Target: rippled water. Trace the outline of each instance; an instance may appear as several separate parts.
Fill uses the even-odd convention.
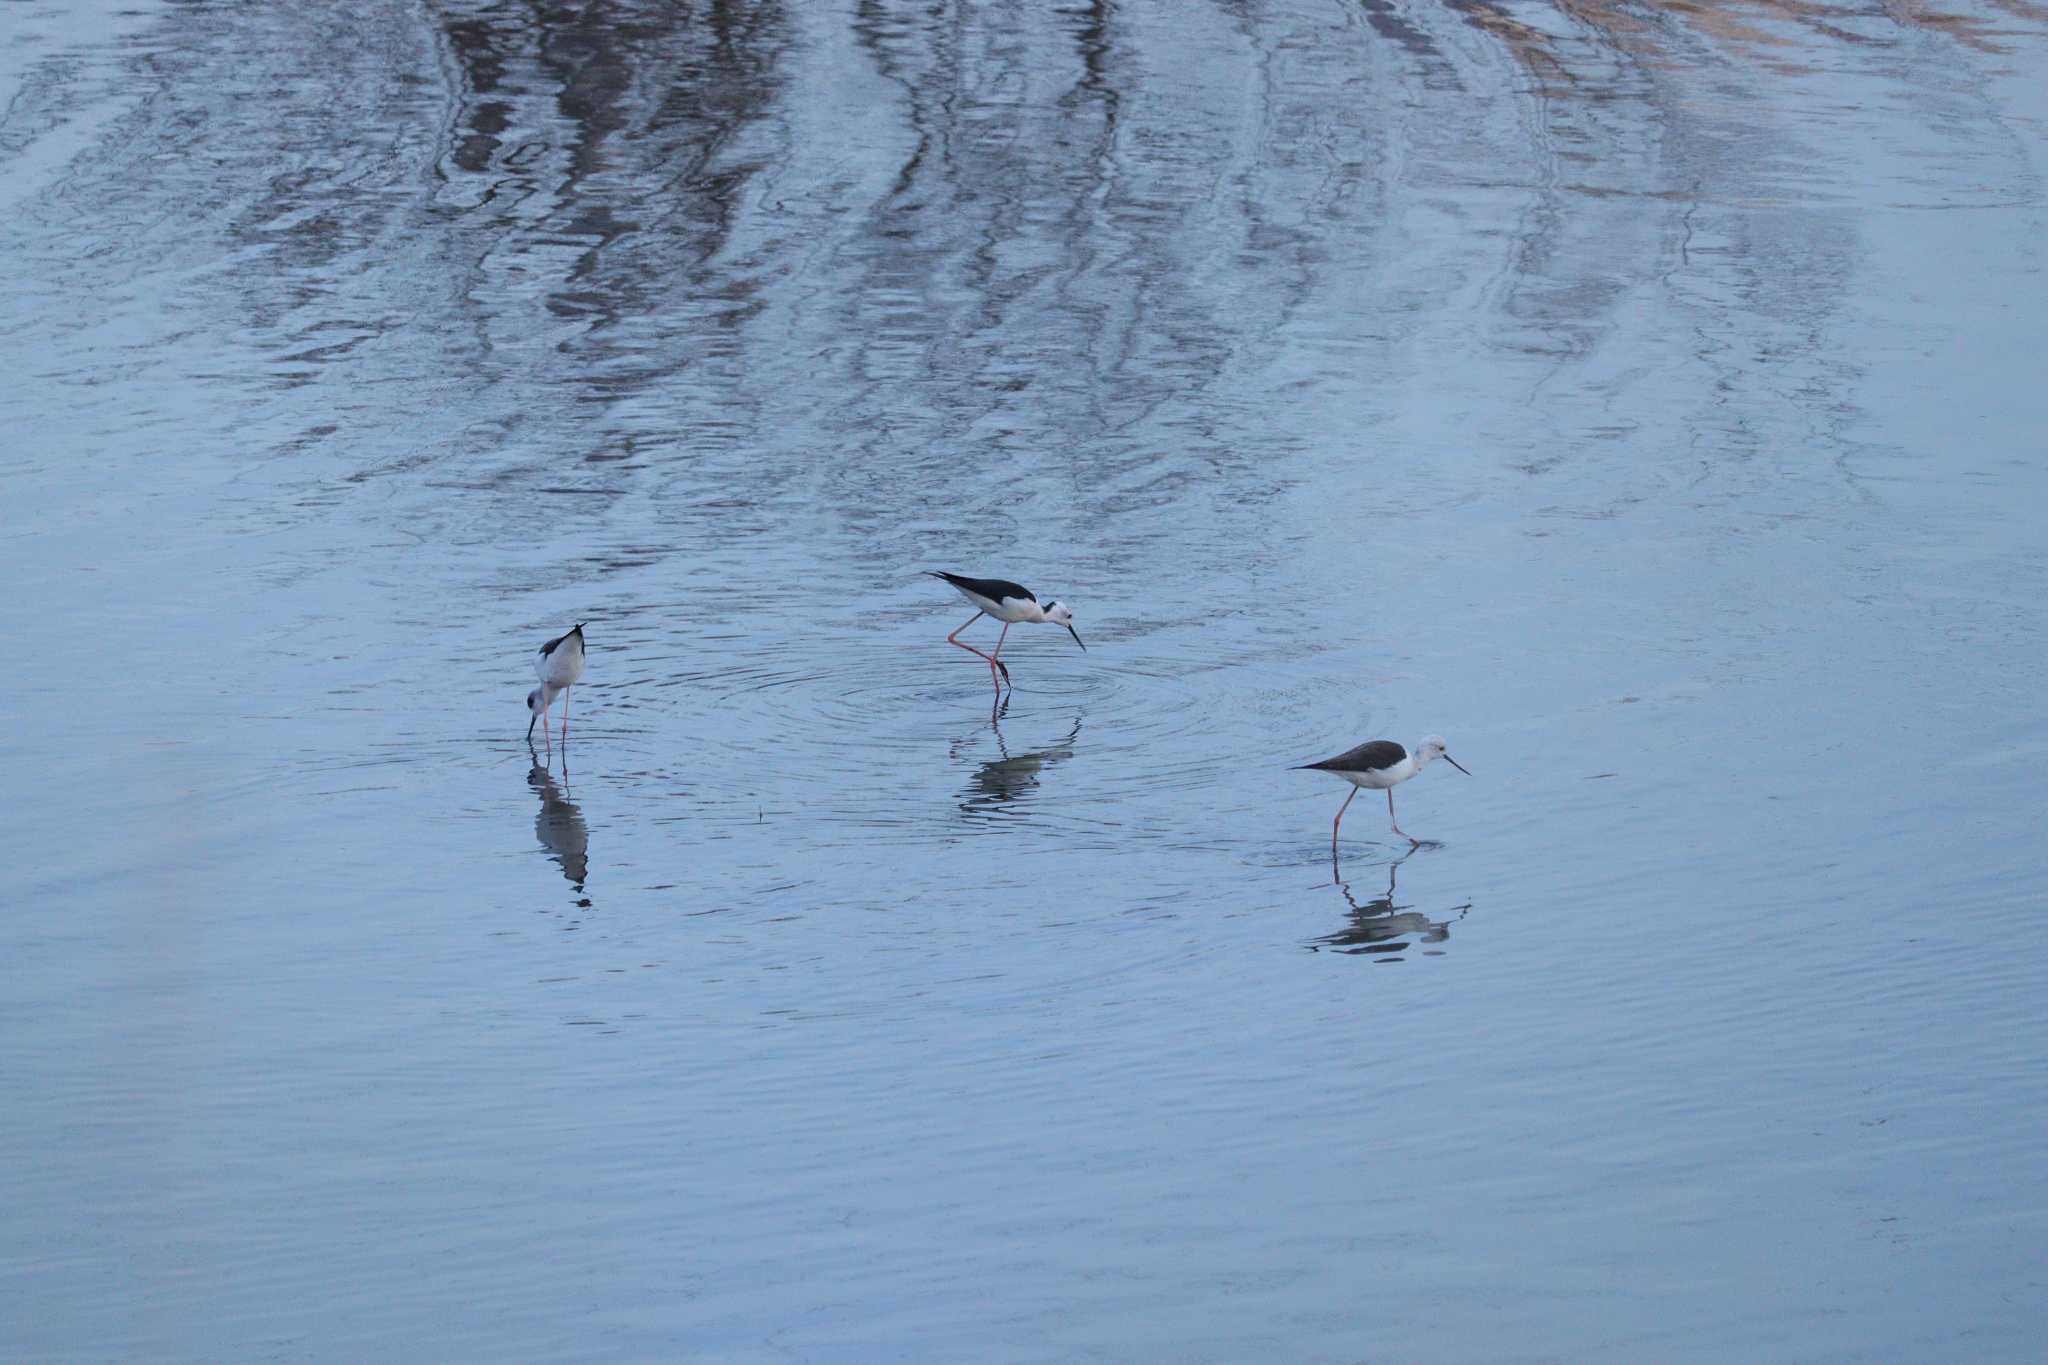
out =
[[[12,1358],[2036,1360],[2043,1352],[2048,933],[2041,918],[2048,394],[2041,384],[2048,13],[2017,1],[1881,7],[1434,3],[949,5],[16,0],[0,10],[0,353],[11,889],[0,932],[0,1353]],[[925,569],[1015,577],[1074,606],[1087,653],[1054,628],[1012,630],[1013,698],[993,715],[986,667],[944,643],[967,609]],[[1328,826],[1346,788],[1289,765],[1437,729],[1473,777],[1438,765],[1397,794],[1411,854],[1371,794],[1351,807],[1334,880]],[[592,623],[565,756],[523,743],[531,650],[579,619]]]

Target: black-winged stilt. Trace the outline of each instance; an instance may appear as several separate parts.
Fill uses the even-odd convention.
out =
[[[1054,623],[1066,627],[1085,652],[1085,645],[1072,627],[1072,611],[1055,600],[1041,605],[1029,589],[1011,581],[973,578],[937,571],[926,571],[948,583],[978,609],[977,614],[947,637],[948,642],[977,655],[990,663],[992,681],[999,696],[1009,677],[1007,666],[1000,662],[999,654],[1010,623]],[[984,614],[1003,622],[1004,626],[993,654],[987,654],[955,638]]]
[[[1437,757],[1442,757],[1468,776],[1469,772],[1447,755],[1445,742],[1440,736],[1431,735],[1423,739],[1412,755],[1398,743],[1387,740],[1369,741],[1333,758],[1306,765],[1298,765],[1298,770],[1324,771],[1353,784],[1354,789],[1340,808],[1333,823],[1332,840],[1333,859],[1336,855],[1338,831],[1344,811],[1360,789],[1387,790],[1392,831],[1416,845],[1422,842],[1400,829],[1394,815],[1392,787],[1411,778]]]
[[[548,641],[539,649],[534,668],[542,685],[528,693],[527,705],[531,715],[527,737],[529,744],[534,723],[540,722],[551,753],[552,742],[546,722],[547,711],[558,694],[563,698],[561,733],[566,745],[568,717],[568,691],[583,675],[585,667],[584,623],[579,623],[567,634]]]

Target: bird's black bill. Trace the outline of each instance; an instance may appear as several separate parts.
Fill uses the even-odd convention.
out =
[[[1469,776],[1469,770],[1466,770],[1446,753],[1441,756],[1461,772]]]
[[[527,741],[530,743],[531,733],[538,719],[537,713],[530,718],[529,728],[526,734]]]
[[[1072,626],[1068,625],[1069,632],[1075,638],[1078,645],[1086,652],[1086,647]]]

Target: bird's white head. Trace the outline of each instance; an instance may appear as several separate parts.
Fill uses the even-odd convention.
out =
[[[1416,753],[1417,768],[1438,757],[1442,757],[1461,772],[1471,774],[1447,754],[1445,740],[1439,735],[1432,734],[1422,740]]]
[[[532,689],[527,696],[526,702],[531,717],[527,736],[530,741],[532,730],[546,707],[552,703],[554,693],[544,685]]]
[[[1086,648],[1072,624],[1074,618],[1071,609],[1057,601],[1048,601],[1041,609],[1044,621],[1065,626],[1085,652]]]

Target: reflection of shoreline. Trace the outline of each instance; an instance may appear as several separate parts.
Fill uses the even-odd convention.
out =
[[[1702,42],[1730,51],[1773,56],[1772,69],[1785,73],[1801,69],[1796,64],[1806,46],[1866,42],[1870,39],[1850,37],[1840,25],[1838,12],[1788,0],[1758,0],[1750,7],[1702,5],[1683,0],[1578,0],[1568,7],[1575,30],[1571,35],[1524,21],[1498,0],[1479,0],[1456,11],[1465,23],[1498,41],[1540,81],[1540,93],[1563,98],[1611,97],[1618,85],[1612,67],[1615,53],[1642,68],[1668,67],[1692,59],[1686,55]],[[1886,23],[1904,30],[1938,35],[1981,52],[1998,53],[2016,32],[2007,26],[2011,17],[1929,10],[1919,6],[1888,6],[1884,12]],[[1419,54],[1442,55],[1431,33],[1398,17],[1391,6],[1367,5],[1371,27]]]
[[[577,804],[567,796],[565,766],[562,785],[558,787],[549,770],[537,764],[530,769],[527,781],[540,797],[541,807],[535,819],[535,836],[549,859],[559,865],[565,878],[580,892],[584,890],[588,869],[588,826]]]
[[[989,727],[994,733],[1000,757],[980,762],[971,778],[960,805],[962,813],[973,816],[1008,812],[1012,806],[1028,797],[1037,788],[1042,770],[1072,757],[1082,722],[1078,715],[1066,736],[1053,745],[1035,751],[1011,755],[997,721],[992,719]],[[957,758],[961,746],[956,744],[953,750]]]
[[[1350,955],[1368,955],[1385,960],[1399,960],[1397,956],[1408,948],[1442,943],[1448,940],[1451,925],[1464,917],[1471,903],[1454,907],[1456,913],[1440,921],[1394,903],[1398,868],[1413,852],[1387,864],[1388,886],[1384,895],[1361,903],[1353,895],[1349,883],[1332,876],[1349,907],[1345,928],[1312,940],[1306,945],[1312,951],[1329,950]]]

